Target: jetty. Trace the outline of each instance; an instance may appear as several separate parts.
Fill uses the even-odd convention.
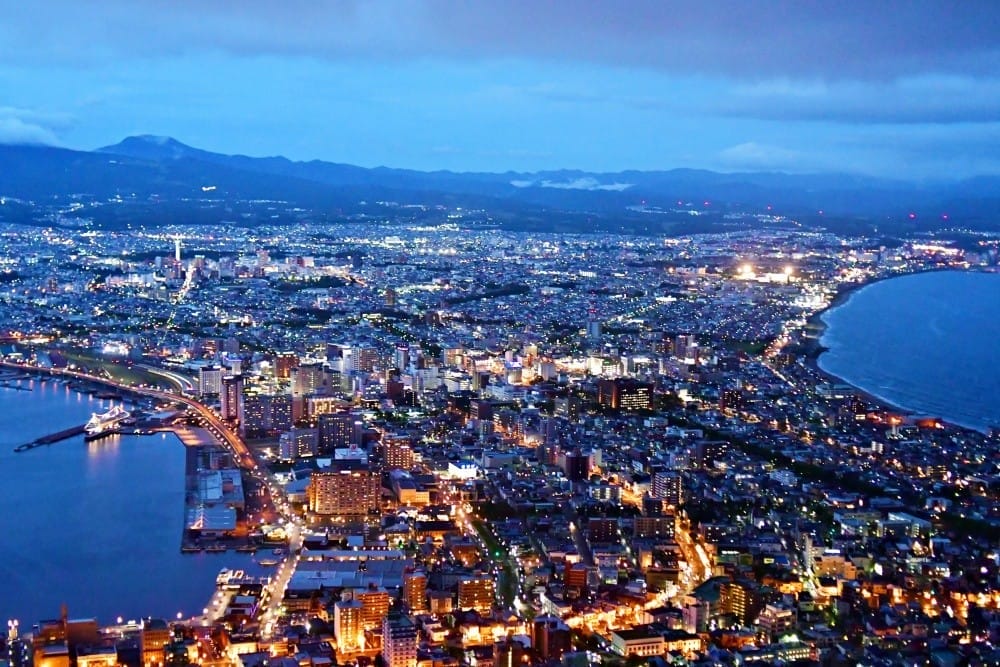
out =
[[[43,446],[53,444],[60,441],[84,434],[86,425],[82,424],[81,425],[73,427],[44,436],[38,438],[31,442],[18,446],[13,451],[19,453]]]

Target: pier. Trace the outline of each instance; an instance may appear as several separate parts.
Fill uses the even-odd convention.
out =
[[[33,449],[42,446],[53,444],[60,441],[84,434],[85,430],[85,424],[77,426],[44,436],[40,437],[33,441],[19,446],[14,449],[15,452],[19,453]]]

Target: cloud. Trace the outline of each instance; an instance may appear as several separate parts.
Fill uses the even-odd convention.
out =
[[[69,118],[61,114],[48,114],[31,110],[12,107],[0,107],[0,144],[28,144],[59,145],[60,142],[53,128],[65,127],[69,122]]]
[[[807,163],[806,156],[800,151],[749,141],[726,148],[719,152],[718,158],[721,166],[728,169],[751,170],[800,170],[811,167]]]
[[[476,59],[533,59],[645,68],[666,72],[757,79],[774,77],[883,80],[923,73],[967,73],[988,75],[1000,69],[1000,2],[968,0],[959,4],[918,0],[906,3],[874,2],[831,3],[728,0],[636,0],[626,3],[609,0],[466,2],[455,0],[357,0],[342,2],[234,0],[106,0],[98,7],[75,0],[54,0],[26,4],[8,15],[0,28],[0,58],[15,64],[33,60],[79,63],[92,59],[159,56],[212,51],[248,56],[281,54],[340,59],[389,59],[442,58],[464,62]]]
[[[536,187],[571,190],[606,191],[613,191],[620,192],[626,190],[635,184],[618,182],[604,184],[592,177],[581,177],[566,181],[554,181],[547,179],[539,181],[518,179],[509,181],[512,186],[519,188]]]
[[[798,82],[785,79],[735,87],[719,101],[710,105],[710,112],[725,116],[781,121],[812,121],[860,124],[912,124],[991,123],[1000,121],[1000,78],[929,75],[903,78],[886,84],[860,81],[828,83],[818,81]]]

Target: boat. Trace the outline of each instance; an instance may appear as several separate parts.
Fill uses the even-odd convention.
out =
[[[207,546],[204,550],[207,552],[216,553],[221,553],[227,551],[227,546],[222,544],[215,544]]]
[[[104,413],[93,413],[90,420],[86,424],[84,428],[84,439],[88,440],[104,436],[115,431],[120,423],[130,417],[130,413],[121,406],[117,404]]]
[[[202,547],[200,545],[186,544],[181,546],[181,553],[197,553],[202,551]]]
[[[257,561],[259,565],[266,567],[272,567],[278,565],[280,561],[276,559],[261,559]]]

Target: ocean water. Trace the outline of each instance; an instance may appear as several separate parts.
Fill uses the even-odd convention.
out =
[[[874,283],[854,292],[845,303],[821,315],[827,327],[820,342],[829,349],[818,358],[821,369],[894,405],[911,412],[937,416],[952,423],[980,430],[1000,424],[1000,273],[941,271],[904,276]]]
[[[13,448],[43,435],[84,423],[92,412],[105,411],[111,403],[75,392],[56,382],[35,380],[18,382],[32,391],[0,388],[0,482],[3,486],[0,526],[3,548],[0,558],[0,620],[17,618],[25,630],[42,618],[57,618],[64,602],[72,618],[96,617],[101,623],[113,623],[119,615],[129,620],[147,616],[174,618],[179,611],[186,617],[199,614],[213,593],[217,574],[224,567],[253,569],[249,554],[180,554],[183,519],[185,450],[175,435],[117,436],[86,444],[81,436],[22,453],[13,453]]]

